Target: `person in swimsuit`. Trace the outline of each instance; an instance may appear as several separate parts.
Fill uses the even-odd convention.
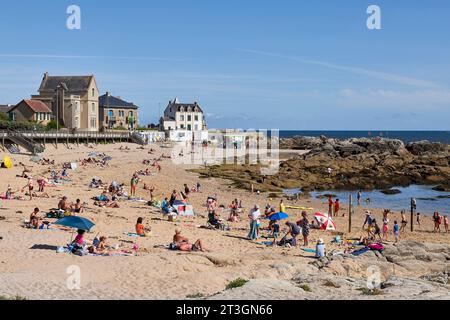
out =
[[[434,227],[434,232],[441,232],[440,228],[441,222],[441,217],[439,213],[439,212],[435,211],[433,215]]]
[[[307,212],[303,210],[302,215],[302,219],[300,220],[298,224],[302,229],[302,233],[304,240],[304,246],[306,247],[309,245],[308,238],[310,231],[309,221],[307,216]]]
[[[65,212],[69,210],[70,208],[70,207],[67,201],[68,198],[66,196],[62,196],[64,197],[59,201],[58,205],[58,209],[63,211]]]
[[[177,244],[177,249],[181,251],[185,251],[187,252],[191,251],[195,252],[199,251],[202,252],[207,251],[204,246],[202,240],[198,239],[194,244],[190,244],[189,242],[181,242]]]
[[[84,211],[83,205],[81,204],[81,200],[79,199],[77,199],[75,204],[72,207],[72,211],[75,213],[83,213]]]
[[[400,232],[401,232],[405,231],[406,225],[407,227],[408,222],[406,218],[406,212],[407,211],[403,210],[401,212],[401,225]]]
[[[28,187],[29,198],[30,196],[30,201],[34,200],[33,199],[34,180],[32,180],[34,179],[30,176],[29,175],[27,184],[22,188],[22,193],[26,187],[27,189]]]
[[[447,234],[449,231],[449,222],[448,217],[449,216],[445,215],[443,221],[444,219],[444,223],[445,231]]]
[[[30,225],[35,229],[39,229],[41,228],[43,224],[42,219],[39,214],[40,211],[39,208],[35,208],[33,212],[31,213],[30,218]]]
[[[136,234],[142,237],[143,237],[147,236],[150,231],[151,233],[151,229],[150,228],[146,228],[143,223],[143,219],[144,218],[140,217],[137,219],[136,228]]]
[[[133,196],[131,197],[136,196],[136,190],[139,180],[138,176],[135,174],[133,174],[133,175],[130,182],[131,186],[130,191],[130,195]]]

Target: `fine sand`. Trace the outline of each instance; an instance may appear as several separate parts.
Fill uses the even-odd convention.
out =
[[[202,193],[191,193],[190,201],[194,206],[197,216],[193,218],[182,218],[174,223],[167,221],[158,210],[150,207],[145,202],[121,201],[118,209],[95,207],[91,198],[100,195],[102,189],[88,189],[89,181],[95,176],[106,182],[116,181],[125,183],[128,193],[131,176],[135,171],[148,168],[142,164],[142,159],[154,159],[164,154],[169,155],[172,150],[152,145],[156,152],[152,155],[148,154],[150,146],[140,149],[136,144],[120,144],[98,145],[93,149],[86,146],[73,146],[69,149],[60,145],[58,149],[48,145],[43,157],[57,161],[54,166],[43,166],[30,162],[30,155],[10,155],[16,167],[10,169],[0,169],[0,194],[4,193],[10,184],[13,190],[20,190],[28,180],[15,177],[21,173],[20,161],[31,167],[34,179],[44,176],[48,178],[50,169],[60,169],[63,162],[71,162],[86,158],[90,152],[105,152],[113,158],[107,168],[91,165],[69,172],[72,182],[65,185],[45,188],[51,197],[31,200],[0,201],[0,284],[0,296],[20,296],[30,299],[181,299],[193,296],[210,296],[223,291],[228,283],[236,278],[255,279],[290,280],[293,276],[291,271],[272,266],[282,263],[294,266],[309,266],[312,254],[304,252],[297,248],[265,247],[263,238],[255,242],[246,240],[248,229],[247,211],[257,203],[263,209],[268,202],[277,207],[279,199],[269,199],[266,194],[256,195],[246,191],[231,188],[228,181],[217,179],[201,179]],[[87,203],[87,210],[81,215],[96,223],[95,228],[85,237],[90,241],[98,234],[108,236],[108,243],[126,249],[131,249],[135,243],[140,247],[136,256],[82,257],[56,252],[57,247],[66,245],[73,235],[70,231],[58,229],[37,231],[23,228],[22,223],[37,206],[43,213],[57,206],[60,197],[66,195],[72,202],[78,198]],[[185,182],[191,187],[199,180],[197,175],[186,170],[194,166],[175,166],[170,159],[162,159],[162,171],[158,173],[151,167],[152,176],[142,176],[138,189],[138,196],[149,200],[149,193],[142,188],[144,182],[155,187],[155,198],[162,200],[174,189],[181,191]],[[228,206],[234,198],[242,199],[245,210],[242,222],[231,224],[232,231],[218,231],[199,228],[207,222],[205,203],[207,196],[218,194],[219,203]],[[426,243],[449,243],[450,235],[433,233],[431,217],[422,217],[422,231],[402,233],[402,240],[414,240]],[[209,252],[185,253],[164,248],[171,242],[176,227],[182,229],[183,234],[191,240],[202,239]],[[143,217],[152,230],[151,236],[146,238],[135,238],[124,235],[124,232],[133,232],[138,217]],[[285,200],[285,204],[315,208],[309,212],[311,218],[316,211],[326,212],[326,205],[315,199],[306,199],[292,202]],[[351,237],[359,237],[365,234],[362,230],[365,208],[356,208]],[[339,248],[330,244],[331,234],[312,229],[309,248],[313,248],[318,238],[324,238],[328,249]],[[67,285],[73,275],[71,265],[80,269],[81,285],[80,290],[70,290]],[[348,232],[347,218],[335,218],[339,231]],[[301,210],[289,210],[290,220],[295,222],[300,219]],[[394,219],[401,220],[398,212],[390,216],[391,230]],[[373,210],[377,218],[381,222],[381,210]],[[363,272],[355,272],[350,276],[362,278]],[[403,275],[411,275],[408,270],[399,270]],[[128,151],[118,150],[122,146],[132,149]],[[343,202],[341,212],[349,210]]]

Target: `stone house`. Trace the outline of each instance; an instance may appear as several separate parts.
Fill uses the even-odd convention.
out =
[[[94,75],[82,76],[51,76],[47,73],[45,73],[40,86],[38,95],[32,96],[32,100],[43,101],[52,111],[52,119],[58,120],[61,126],[72,130],[91,131],[99,131],[99,92]]]
[[[139,124],[138,113],[139,107],[135,105],[131,102],[127,102],[119,97],[112,96],[108,91],[106,94],[99,97],[99,115],[100,127],[110,129],[121,127],[125,128],[129,130],[133,130],[137,128]]]

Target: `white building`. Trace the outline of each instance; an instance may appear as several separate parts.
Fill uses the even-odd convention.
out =
[[[203,111],[196,101],[192,104],[180,103],[177,97],[174,101],[170,101],[167,107],[164,112],[164,116],[160,120],[160,129],[164,131],[182,131],[197,132],[207,130],[206,124]]]

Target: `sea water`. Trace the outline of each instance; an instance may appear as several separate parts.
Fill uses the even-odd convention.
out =
[[[360,138],[370,138],[379,137],[391,139],[398,139],[406,143],[415,142],[425,140],[432,142],[439,142],[447,144],[450,144],[450,131],[385,131],[381,130],[367,131],[314,131],[282,130],[279,134],[280,138],[288,138],[296,136],[307,136],[314,137],[325,136],[329,138],[339,139]]]
[[[450,192],[441,192],[433,190],[433,186],[414,185],[407,187],[395,187],[392,189],[397,189],[401,191],[401,193],[392,195],[386,195],[379,190],[369,191],[363,191],[362,196],[361,207],[385,209],[388,209],[396,211],[406,210],[408,213],[410,210],[411,198],[415,198],[417,202],[417,212],[426,215],[431,215],[434,211],[438,211],[442,214],[446,214],[450,215]],[[312,192],[311,195],[314,198],[328,194],[336,195],[336,197],[340,199],[342,204],[347,204],[351,194],[353,197],[353,203],[357,205],[357,191],[321,191],[319,192]],[[284,190],[286,194],[294,194],[300,191],[297,189]],[[324,203],[328,203],[328,199],[323,199]],[[370,199],[370,203],[366,203],[365,199]]]

